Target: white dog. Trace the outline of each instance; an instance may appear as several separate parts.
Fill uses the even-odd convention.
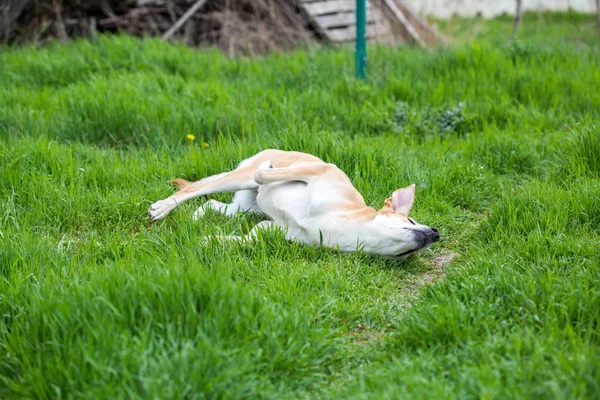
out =
[[[196,182],[189,182],[178,178],[171,182],[180,187],[180,191],[165,199],[152,204],[148,212],[150,219],[155,221],[163,218],[178,205],[193,198],[219,192],[235,192],[232,203],[226,204],[213,200],[206,202],[194,214],[194,218],[199,218],[209,209],[229,215],[244,211],[262,212],[273,220],[264,221],[255,226],[246,239],[256,239],[256,230],[274,226],[283,230],[287,239],[308,244],[320,244],[348,252],[360,249],[367,253],[381,255],[406,256],[427,248],[440,238],[438,230],[415,222],[407,216],[413,205],[415,193],[415,185],[394,191],[391,197],[385,200],[384,207],[378,211],[366,205],[362,196],[353,186],[347,175],[333,164],[329,164],[310,154],[277,150],[265,150],[241,162],[235,170],[208,177]],[[225,236],[229,239],[242,240],[239,236]]]

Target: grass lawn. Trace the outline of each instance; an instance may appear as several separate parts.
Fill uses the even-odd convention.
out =
[[[600,50],[595,30],[576,28],[593,23],[595,17],[566,14],[527,14],[513,47],[505,47],[512,20],[446,22],[439,26],[461,38],[452,48],[436,50],[370,48],[367,82],[353,79],[353,52],[349,49],[315,49],[251,60],[229,60],[216,51],[197,51],[157,41],[114,36],[45,47],[3,48],[0,55],[0,398],[274,398],[566,398],[599,398],[600,394]],[[166,180],[176,177],[196,179],[234,167],[239,160],[267,147],[310,152],[343,168],[369,204],[378,208],[394,189],[416,183],[417,195],[412,217],[441,231],[442,239],[426,251],[404,262],[296,245],[273,232],[256,246],[200,244],[202,235],[248,232],[261,218],[251,215],[231,219],[210,213],[200,224],[189,216],[206,198],[185,203],[157,225],[147,222],[147,206],[173,192]]]

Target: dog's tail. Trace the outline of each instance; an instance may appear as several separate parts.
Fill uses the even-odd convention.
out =
[[[180,187],[178,188],[182,189],[190,185],[193,182],[190,182],[186,180],[179,178],[175,178],[177,179],[170,180],[169,182],[174,185]]]

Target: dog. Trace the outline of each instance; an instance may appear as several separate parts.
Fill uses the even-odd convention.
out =
[[[271,228],[282,229],[287,239],[305,244],[322,245],[345,252],[362,251],[369,254],[404,258],[429,247],[440,238],[439,230],[418,223],[408,215],[413,205],[415,196],[415,184],[395,190],[378,211],[366,205],[362,195],[355,189],[347,175],[334,164],[328,163],[313,155],[299,152],[268,149],[242,161],[235,170],[214,175],[195,182],[178,179],[170,181],[181,189],[168,198],[156,202],[149,207],[148,214],[151,221],[160,220],[181,203],[200,196],[224,192],[235,192],[231,204],[224,204],[213,199],[203,204],[193,215],[193,219],[199,219],[209,210],[232,216],[240,212],[260,212],[271,219],[257,224],[246,237],[225,236],[221,239],[241,241],[258,239],[258,230]]]

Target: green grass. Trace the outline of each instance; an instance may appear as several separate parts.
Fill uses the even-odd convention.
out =
[[[528,42],[537,46],[553,46],[559,43],[582,48],[596,47],[598,43],[598,35],[597,20],[595,16],[588,14],[584,14],[573,11],[567,12],[540,12],[528,11],[523,14],[514,39],[521,42]],[[511,32],[514,21],[514,16],[505,14],[492,20],[488,20],[480,17],[470,19],[457,17],[447,20],[431,21],[455,42],[461,42],[474,40],[483,41],[496,46],[502,46],[506,44]]]
[[[510,49],[502,45],[511,28],[508,17],[482,24],[487,33],[452,48],[436,50],[369,48],[369,77],[365,83],[353,80],[353,53],[347,49],[321,49],[250,60],[229,60],[214,51],[196,51],[154,40],[108,37],[40,48],[4,48],[0,57],[0,398],[588,398],[600,397],[600,89],[600,52],[585,30],[579,33],[585,45],[572,46],[572,14],[542,16],[557,25],[545,35],[525,35]],[[172,193],[167,178],[195,179],[231,168],[241,159],[269,146],[310,152],[342,167],[370,204],[379,207],[392,190],[416,182],[415,219],[440,229],[443,238],[429,250],[407,261],[392,261],[359,253],[348,255],[287,242],[280,234],[270,233],[256,246],[200,244],[201,235],[248,232],[260,219],[251,215],[231,219],[211,214],[198,224],[189,217],[204,199],[186,203],[156,225],[147,222],[146,211],[151,203]],[[521,32],[547,29],[528,14]],[[576,16],[583,25],[594,21],[593,16]]]

